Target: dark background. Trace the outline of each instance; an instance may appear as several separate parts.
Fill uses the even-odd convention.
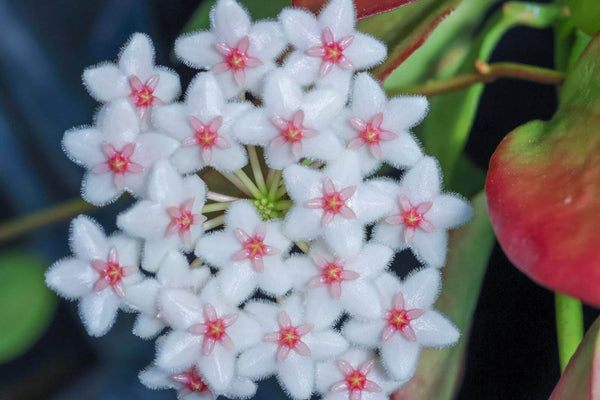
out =
[[[90,123],[96,104],[81,85],[81,72],[87,66],[105,60],[113,60],[131,33],[138,31],[150,33],[157,49],[157,64],[174,66],[186,86],[194,72],[170,59],[173,42],[199,2],[195,0],[53,0],[0,0],[0,220],[7,220],[77,196],[83,171],[69,161],[60,148],[61,135],[67,128]],[[463,384],[458,399],[547,399],[559,377],[552,293],[534,284],[510,264],[497,245],[493,252],[474,319]],[[141,340],[130,333],[134,317],[123,313],[107,336],[97,339],[87,336],[78,317],[75,304],[61,301],[51,326],[41,340],[21,357],[0,367],[0,400],[47,399],[175,399],[174,391],[148,391],[137,381],[137,373],[153,360],[154,342]],[[509,80],[499,80],[486,87],[466,151],[484,169],[494,149],[507,132],[532,119],[550,119],[557,105],[554,87]],[[492,57],[492,61],[513,61],[552,67],[553,31],[515,28],[504,37]],[[1,246],[2,250],[16,247],[31,250],[52,261],[68,254],[67,241],[68,225],[66,221]],[[255,399],[285,399],[273,381],[261,384]],[[122,203],[94,213],[109,231],[113,230],[116,210],[125,207]],[[587,327],[596,314],[596,310],[586,309]]]

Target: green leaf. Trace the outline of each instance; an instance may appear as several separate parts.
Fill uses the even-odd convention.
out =
[[[433,31],[447,16],[451,14],[462,0],[421,0],[393,11],[363,19],[358,22],[358,29],[365,32],[370,33],[382,40],[388,48],[388,58],[372,71],[380,80],[384,80],[417,49],[423,45]]]
[[[568,0],[567,4],[570,10],[572,19],[575,25],[580,29],[590,35],[595,35],[600,29],[600,2],[596,0]]]
[[[479,193],[471,200],[475,210],[474,219],[466,225],[450,234],[448,259],[446,266],[442,269],[443,277],[443,289],[435,307],[450,318],[463,334],[457,345],[444,349],[426,349],[422,351],[416,375],[392,397],[393,400],[424,399],[434,399],[439,400],[452,399],[458,387],[467,345],[471,323],[485,272],[494,242],[494,234],[487,216],[486,200],[483,193]]]
[[[551,395],[549,400],[584,399],[597,399],[600,392],[600,318],[598,318],[590,328],[573,356],[568,364],[557,385]]]
[[[462,152],[469,135],[481,96],[484,89],[484,84],[480,83],[463,90],[437,96],[431,99],[431,108],[430,115],[423,123],[424,134],[423,141],[426,152],[438,158],[444,174],[448,180],[453,180],[452,173],[458,158]],[[471,50],[460,66],[452,74],[473,73],[476,60],[487,62],[493,50],[506,31],[519,24],[541,28],[546,27],[555,21],[561,11],[557,7],[533,3],[520,3],[508,2],[487,24],[483,31],[473,45]]]
[[[424,83],[428,79],[443,71],[449,70],[454,71],[455,65],[459,65],[468,51],[473,40],[474,31],[480,26],[482,18],[490,6],[498,2],[500,0],[463,0],[454,13],[444,20],[440,24],[432,33],[427,41],[410,56],[407,60],[397,67],[385,81],[386,89],[400,88]]]
[[[46,286],[44,282],[45,263],[36,257],[29,254],[17,252],[0,255],[0,362],[4,362],[16,357],[33,345],[46,329],[52,317],[56,304],[56,298]]]
[[[291,6],[290,0],[237,0],[248,9],[253,20],[272,18],[275,18],[283,8]],[[182,33],[186,33],[197,30],[210,29],[210,21],[209,17],[210,11],[216,2],[216,0],[201,1],[201,3],[183,29]]]

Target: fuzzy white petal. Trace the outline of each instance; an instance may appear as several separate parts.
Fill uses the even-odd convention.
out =
[[[156,272],[158,268],[168,253],[173,250],[182,250],[189,251],[190,249],[185,248],[180,238],[176,235],[166,237],[150,238],[145,241],[144,245],[142,263],[142,267],[149,272]]]
[[[216,344],[212,352],[208,355],[201,354],[196,364],[203,377],[205,378],[210,387],[211,387],[218,392],[223,392],[227,390],[233,380],[235,371],[235,355],[232,350],[227,349],[219,344]]]
[[[318,16],[318,20],[321,25],[325,27],[329,27],[335,35],[335,39],[337,40],[341,37],[349,35],[353,33],[356,19],[356,14],[353,2],[350,0],[331,0],[326,7],[322,9]]]
[[[381,41],[370,35],[358,32],[356,32],[352,43],[348,48],[344,50],[344,55],[352,62],[355,69],[359,70],[369,68],[378,64],[385,59],[387,52],[385,45]]]
[[[362,346],[373,348],[378,347],[381,341],[382,333],[386,323],[381,319],[363,322],[355,319],[350,319],[344,326],[342,331],[344,336],[349,342]]]
[[[250,235],[253,235],[255,230],[262,222],[254,206],[248,201],[236,201],[228,207],[225,217],[225,223],[228,229],[240,228]],[[267,235],[264,240],[268,243],[269,233],[269,229],[267,229]],[[235,247],[241,247],[241,243],[239,245]],[[238,250],[239,248],[234,249]]]
[[[322,331],[313,332],[309,335],[306,336],[306,342],[312,353],[312,358],[316,361],[322,361],[334,358],[344,352],[348,347],[348,343],[343,336],[332,330],[328,330]]]
[[[352,315],[353,315],[363,318],[373,318],[373,316],[380,315],[382,311],[379,295],[373,284],[367,280],[363,279],[358,279],[358,280],[346,282],[342,285],[342,295],[340,300],[345,310]]]
[[[390,141],[381,143],[382,158],[387,161],[396,168],[403,168],[412,166],[420,160],[423,156],[421,148],[415,139],[410,134],[403,132],[399,132],[397,138]]]
[[[210,14],[211,25],[220,41],[222,41],[233,47],[243,37],[248,34],[250,28],[251,22],[248,12],[238,3],[234,0],[218,0]]]
[[[382,344],[381,351],[382,362],[392,378],[396,380],[402,380],[407,379],[413,375],[417,366],[420,353],[420,348],[419,343],[407,340],[397,332],[392,338]]]
[[[160,285],[155,279],[146,279],[136,284],[127,287],[125,298],[128,304],[132,306],[136,309],[148,315],[154,316],[157,311],[157,297],[160,289]]]
[[[118,215],[117,220],[117,226],[131,236],[147,238],[159,239],[163,238],[170,220],[166,212],[164,207],[157,203],[147,200],[142,200],[124,212]]]
[[[216,50],[214,46],[216,42],[216,37],[213,32],[205,31],[201,31],[180,36],[175,43],[175,53],[179,59],[180,59],[190,66],[197,68],[207,67],[209,68],[221,61],[222,61],[222,57]]]
[[[65,132],[62,142],[63,148],[71,160],[78,164],[90,169],[98,164],[106,161],[106,158],[102,151],[101,145],[104,140],[100,131],[94,128],[75,128]]]
[[[107,102],[118,97],[122,97],[128,95],[130,91],[126,76],[114,63],[104,63],[99,65],[87,68],[83,73],[83,81],[86,88],[92,97],[98,101]]]
[[[231,304],[240,304],[250,296],[255,290],[258,283],[258,279],[256,271],[247,263],[236,263],[232,261],[230,265],[223,267],[217,276],[218,281],[221,288],[221,292],[225,300]]]
[[[249,35],[251,46],[251,55],[263,60],[276,58],[281,54],[287,45],[287,41],[284,36],[282,28],[279,23],[272,21],[261,21],[256,23],[251,27]]]
[[[97,118],[97,125],[102,133],[105,140],[115,146],[115,148],[120,149],[127,143],[134,141],[140,131],[138,117],[134,108],[127,99],[118,99],[109,103],[104,107],[100,111]]]
[[[218,268],[223,268],[233,263],[232,254],[243,247],[230,230],[227,230],[210,233],[199,239],[195,250],[195,254],[211,265]]]
[[[156,363],[159,367],[169,371],[180,371],[193,365],[199,357],[201,349],[202,337],[184,331],[176,330],[169,333],[159,341],[158,340]]]
[[[401,289],[404,294],[406,306],[410,308],[427,308],[431,307],[437,298],[441,289],[441,275],[440,271],[434,268],[424,268],[408,276],[404,281]]]
[[[160,320],[153,317],[141,314],[136,318],[133,328],[133,334],[141,338],[145,339],[149,339],[154,337],[160,333],[160,332],[165,326]]]
[[[284,232],[289,238],[297,241],[312,240],[321,234],[323,230],[321,226],[321,216],[318,211],[308,208],[303,205],[295,205],[287,212],[284,224]]]
[[[427,113],[429,105],[426,97],[422,96],[400,96],[390,99],[385,108],[385,113],[386,117],[382,125],[385,129],[396,130],[406,130],[421,122]]]
[[[271,375],[275,372],[277,364],[276,359],[276,355],[277,345],[272,343],[262,342],[240,354],[238,361],[238,373],[242,376],[248,377],[252,379],[262,379]]]
[[[468,221],[473,215],[473,209],[468,202],[456,196],[443,194],[436,198],[431,209],[427,213],[427,219],[438,229],[445,229],[458,227]]]
[[[93,285],[98,278],[98,274],[91,268],[89,264],[81,260],[73,258],[67,258],[58,261],[52,265],[46,273],[46,284],[63,297],[70,299],[81,297],[92,290]]]
[[[181,84],[178,75],[173,71],[167,68],[163,67],[158,67],[154,70],[159,76],[159,81],[158,85],[153,93],[157,97],[165,103],[169,103],[176,99],[180,95],[181,91]]]
[[[304,50],[321,44],[321,35],[322,31],[314,15],[305,10],[287,8],[280,13],[279,17],[286,35],[291,44],[297,48]]]
[[[352,220],[346,219],[340,216],[335,216],[337,220],[333,221],[325,231],[324,238],[330,248],[336,253],[343,257],[354,257],[360,249],[365,238],[365,231],[358,220]]]
[[[314,324],[316,330],[320,330],[325,329],[332,325],[340,316],[342,312],[341,301],[333,298],[332,297],[328,287],[317,287],[319,288],[308,289],[306,296],[306,318],[307,322]],[[342,284],[342,294],[344,291],[344,284]]]
[[[372,78],[368,73],[359,73],[354,80],[352,95],[352,115],[361,119],[367,122],[376,114],[382,112],[386,102],[386,97],[379,83]]]
[[[460,336],[460,334],[456,326],[445,317],[438,312],[433,310],[428,310],[427,312],[410,324],[414,328],[419,344],[426,347],[434,347],[439,348],[448,346],[454,344]]]
[[[83,322],[89,334],[96,337],[102,336],[111,328],[115,321],[120,302],[120,299],[111,288],[107,288],[99,292],[93,292],[89,293],[82,298],[79,304],[79,311]]]
[[[244,308],[244,310],[253,316],[259,323],[265,333],[275,332],[279,330],[277,319],[280,311],[276,305],[272,303],[268,303],[265,301],[249,301]]]
[[[70,228],[70,246],[73,253],[76,257],[82,260],[90,261],[94,259],[105,259],[109,250],[107,240],[101,227],[94,219],[81,215],[72,220]]]
[[[386,222],[382,221],[375,226],[374,231],[372,236],[374,241],[388,246],[398,251],[406,248],[406,245],[403,240],[404,225],[393,225]]]
[[[99,174],[88,172],[84,177],[82,184],[82,198],[86,201],[96,206],[103,206],[116,200],[124,191],[115,186],[113,179],[113,174],[109,173],[103,173]]]
[[[119,57],[119,68],[128,76],[135,75],[144,82],[148,80],[153,75],[154,59],[154,49],[151,40],[147,35],[139,33],[134,33],[131,37]]]
[[[192,325],[203,321],[203,310],[201,300],[194,294],[185,290],[171,289],[161,290],[158,300],[159,307],[163,319],[171,326],[176,329],[183,330],[187,329]]]
[[[441,181],[439,164],[434,158],[427,156],[422,159],[409,170],[404,176],[401,183],[402,187],[410,192],[408,196],[413,203],[417,204],[423,201],[428,201],[434,198],[440,193]]]
[[[292,279],[288,272],[284,267],[283,262],[279,254],[278,255],[270,256],[264,260],[264,272],[256,275],[258,282],[258,287],[266,293],[279,297],[284,295],[292,286]]]
[[[248,314],[240,312],[238,315],[238,319],[231,326],[227,328],[227,332],[234,342],[236,352],[241,352],[259,343],[262,339],[261,327],[258,322],[248,315]]]
[[[426,264],[433,267],[438,268],[442,267],[445,262],[447,250],[447,240],[448,240],[446,231],[425,232],[418,229],[415,233],[411,246],[414,251],[416,256]]]
[[[314,387],[315,373],[315,368],[314,363],[311,358],[298,355],[294,352],[290,352],[285,361],[278,366],[278,379],[282,385],[293,399],[297,400],[302,399],[308,399],[313,391]]]
[[[293,76],[296,81],[302,85],[308,85],[319,79],[319,70],[321,63],[321,58],[313,57],[307,55],[304,50],[295,50],[287,57],[283,65],[283,71],[290,76]]]

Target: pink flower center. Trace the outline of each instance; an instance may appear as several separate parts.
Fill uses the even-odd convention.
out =
[[[119,262],[119,256],[116,248],[112,247],[109,251],[107,260],[94,259],[91,263],[92,266],[100,275],[94,286],[94,290],[98,292],[103,290],[110,286],[119,296],[123,297],[125,294],[123,283],[123,278],[131,275],[138,271],[138,267],[121,266]]]
[[[240,261],[246,259],[250,260],[254,269],[261,274],[264,270],[264,264],[263,257],[278,254],[279,250],[264,243],[267,231],[266,225],[262,224],[257,227],[257,228],[252,237],[246,232],[238,227],[234,231],[235,235],[242,245],[242,249],[234,253],[233,258],[236,261]]]
[[[333,33],[329,27],[327,27],[323,30],[322,37],[322,46],[312,47],[306,51],[309,56],[322,58],[322,62],[320,68],[320,75],[323,76],[327,75],[332,69],[333,65],[337,65],[344,69],[353,69],[353,65],[351,61],[346,58],[344,54],[344,51],[352,42],[355,36],[351,35],[343,37],[337,41],[335,41]]]
[[[398,293],[394,298],[392,308],[386,311],[383,319],[387,321],[387,325],[383,332],[383,340],[386,341],[390,339],[396,332],[400,332],[405,338],[412,341],[416,341],[416,335],[411,325],[411,321],[412,321],[420,317],[425,313],[425,309],[414,309],[406,310],[404,302],[404,298],[402,293]]]
[[[313,129],[304,126],[304,113],[302,110],[298,110],[289,121],[279,116],[273,116],[271,119],[272,122],[280,131],[279,135],[272,140],[270,144],[271,148],[278,148],[287,143],[291,145],[291,150],[295,157],[299,158],[301,156],[302,148],[302,139],[314,137],[320,133]]]
[[[400,197],[399,203],[401,211],[399,214],[395,214],[386,218],[385,221],[393,225],[404,225],[404,240],[408,245],[412,240],[416,229],[418,228],[426,232],[434,232],[435,228],[433,224],[425,218],[425,214],[430,210],[433,205],[432,201],[422,202],[415,206],[410,201],[407,196],[402,194]]]
[[[246,77],[245,70],[247,68],[253,68],[263,65],[262,61],[255,57],[248,55],[248,51],[250,44],[248,36],[244,36],[234,48],[225,43],[220,42],[215,44],[216,49],[223,57],[225,60],[215,65],[212,69],[214,73],[221,73],[227,71],[232,70],[236,81],[240,86],[244,86]]]
[[[328,226],[333,219],[338,214],[345,218],[350,219],[356,218],[356,215],[352,209],[348,206],[347,202],[354,194],[356,190],[356,186],[349,186],[338,191],[336,190],[334,185],[330,178],[326,178],[323,185],[323,197],[314,198],[307,201],[306,206],[311,208],[324,210],[321,221],[323,226]]]
[[[232,147],[227,140],[218,133],[224,119],[220,116],[214,118],[206,124],[194,116],[190,116],[189,119],[194,132],[192,136],[185,138],[182,142],[182,146],[200,146],[202,150],[201,154],[203,159],[206,164],[211,163],[213,146],[223,149]]]
[[[343,264],[343,260],[336,258],[331,262],[326,259],[322,254],[312,254],[313,261],[321,270],[321,274],[310,281],[308,285],[310,287],[320,287],[325,285],[329,286],[330,293],[335,299],[339,299],[341,297],[342,289],[342,282],[357,279],[360,275],[356,272],[345,269]]]
[[[374,361],[372,360],[367,361],[360,365],[358,369],[354,369],[350,364],[344,360],[338,360],[338,367],[344,376],[344,379],[334,384],[331,389],[332,392],[338,392],[349,391],[351,400],[360,400],[363,391],[368,392],[380,392],[382,389],[374,382],[366,378],[374,366]]]
[[[106,161],[96,165],[92,169],[92,173],[106,173],[111,172],[114,174],[113,179],[116,186],[121,190],[125,185],[124,177],[126,173],[139,173],[145,170],[143,166],[131,160],[131,158],[135,151],[136,143],[132,142],[125,144],[119,152],[113,145],[107,142],[103,142],[101,147],[106,158]]]
[[[159,82],[159,75],[155,74],[144,83],[135,75],[131,75],[129,78],[129,84],[131,89],[130,98],[136,107],[141,108],[147,108],[161,101],[157,98],[153,94]]]
[[[358,132],[358,136],[349,142],[348,147],[352,149],[359,148],[366,144],[368,145],[371,153],[375,158],[380,159],[382,158],[382,153],[380,145],[380,141],[387,141],[392,140],[398,137],[397,135],[381,128],[381,125],[383,121],[383,113],[378,113],[369,122],[353,116],[350,120],[352,125]]]
[[[204,381],[202,377],[198,372],[195,366],[184,372],[171,376],[171,379],[176,382],[178,382],[186,386],[179,391],[179,397],[183,397],[195,392],[198,393],[210,392],[208,385]]]
[[[191,233],[190,231],[193,225],[202,224],[207,218],[200,214],[193,214],[192,209],[196,198],[190,198],[184,202],[178,207],[170,207],[166,210],[171,220],[167,228],[166,233],[167,236],[178,234],[185,243],[191,243]]]
[[[308,346],[302,341],[302,337],[312,331],[314,327],[312,324],[302,324],[297,326],[293,326],[290,318],[286,312],[280,312],[278,321],[280,329],[276,332],[271,333],[265,336],[264,340],[268,342],[278,343],[277,360],[281,362],[285,361],[290,351],[293,350],[300,355],[308,357],[311,356],[311,352]]]
[[[238,317],[238,314],[228,314],[220,318],[218,316],[214,307],[208,302],[204,307],[204,322],[195,324],[188,329],[190,333],[204,336],[202,348],[203,355],[208,355],[213,351],[214,347],[217,342],[229,349],[233,349],[234,345],[233,342],[227,333],[227,328],[234,324]]]

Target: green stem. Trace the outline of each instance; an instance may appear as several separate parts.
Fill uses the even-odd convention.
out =
[[[293,203],[293,201],[291,200],[279,200],[274,204],[274,208],[279,211],[283,211],[287,210],[292,207]]]
[[[49,208],[42,210],[38,212],[8,221],[0,225],[0,242],[6,241],[42,227],[48,225],[73,217],[79,214],[94,210],[96,207],[79,198],[76,198]]]
[[[556,322],[561,372],[564,371],[569,361],[579,345],[583,338],[584,333],[582,305],[579,300],[557,292],[555,294]]]
[[[220,216],[214,218],[207,221],[203,224],[203,227],[205,231],[212,229],[224,224],[225,220],[225,216],[224,215],[220,215]]]
[[[227,210],[226,209],[230,206],[230,202],[222,202],[218,203],[215,203],[206,205],[202,208],[202,212],[203,214],[208,213]]]
[[[230,173],[220,172],[218,172],[243,193],[250,197],[253,197],[253,195],[250,191],[244,184],[236,175]]]
[[[303,253],[307,254],[309,252],[310,248],[310,244],[307,242],[295,242],[296,246],[301,249]]]
[[[281,177],[282,171],[280,170],[275,170],[270,187],[269,188],[269,193],[268,195],[269,199],[274,200],[279,198],[281,198],[276,196],[277,192],[278,189],[281,183]]]
[[[262,194],[252,180],[248,177],[244,171],[240,169],[234,173],[235,176],[240,179],[240,180],[244,185],[251,193],[252,197],[258,199],[262,197]]]
[[[274,199],[277,200],[281,198],[287,194],[287,190],[285,186],[282,186],[276,191]]]
[[[506,62],[489,64],[479,61],[476,64],[476,71],[472,73],[462,74],[446,79],[428,82],[421,86],[413,86],[387,91],[390,96],[401,94],[418,94],[429,96],[460,90],[468,87],[477,83],[489,83],[499,78],[511,78],[524,80],[546,84],[561,84],[565,78],[565,73],[550,69],[516,63]]]
[[[251,167],[253,174],[255,180],[258,187],[262,193],[267,193],[267,186],[265,182],[262,170],[255,146],[247,145],[247,150]]]

